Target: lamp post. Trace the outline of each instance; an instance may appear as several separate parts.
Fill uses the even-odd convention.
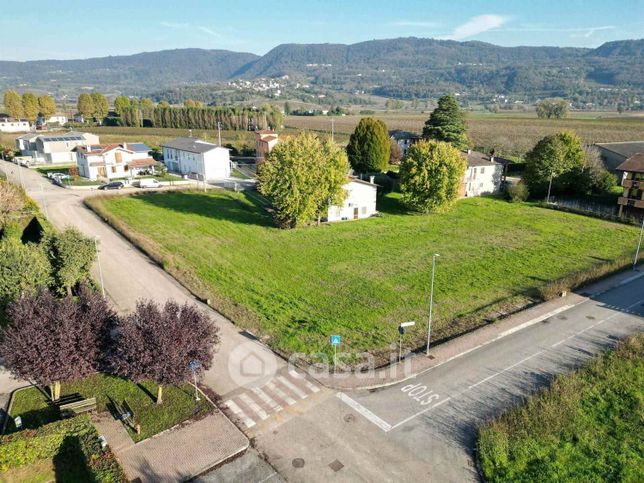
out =
[[[101,263],[100,262],[100,257],[98,247],[98,237],[97,235],[94,239],[95,243],[95,247],[99,272],[100,281],[102,294],[103,298],[105,298],[105,292],[103,276]]]
[[[551,173],[549,184],[548,192],[547,197],[547,203],[550,203],[550,196],[552,184],[553,178],[553,174]]]
[[[644,216],[642,219],[642,223],[638,241],[636,252],[634,257],[633,266],[633,270],[635,270],[637,263],[641,246],[643,236],[644,232]]]
[[[189,368],[192,370],[193,374],[194,383],[195,389],[195,400],[200,402],[200,398],[198,392],[197,384],[196,371],[201,367],[201,363],[200,362],[196,360],[192,360],[189,364]]]
[[[427,340],[426,355],[429,355],[430,344],[431,338],[432,312],[433,306],[433,295],[435,275],[435,265],[436,257],[441,256],[436,253],[432,255],[432,273],[430,293],[429,320],[428,318],[428,333]]]

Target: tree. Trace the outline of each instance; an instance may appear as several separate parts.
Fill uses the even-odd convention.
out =
[[[346,149],[351,167],[358,173],[377,172],[385,171],[387,169],[390,155],[390,146],[388,133],[386,125],[379,119],[369,117],[367,118],[362,118],[351,135]]]
[[[12,118],[19,119],[23,117],[24,113],[22,105],[22,100],[20,96],[16,91],[12,90],[8,90],[4,92],[3,101],[4,106],[7,112]]]
[[[192,99],[188,99],[184,101],[184,107],[192,108],[197,107],[197,103],[193,100]]]
[[[9,303],[16,300],[23,294],[32,294],[43,288],[47,287],[51,282],[51,266],[45,252],[40,246],[32,244],[23,244],[20,239],[4,236],[0,242],[0,308],[3,312]]]
[[[546,194],[552,178],[552,192],[563,192],[574,191],[573,186],[575,182],[574,176],[562,176],[562,175],[583,169],[586,157],[579,137],[575,133],[565,131],[546,136],[536,143],[533,149],[526,154],[525,172],[524,180],[531,194],[536,196]]]
[[[158,107],[165,108],[170,107],[170,106],[169,102],[165,99],[163,99],[158,103]]]
[[[110,367],[114,373],[138,382],[144,380],[152,380],[158,384],[157,404],[162,404],[162,385],[183,383],[191,377],[189,365],[192,361],[199,361],[201,371],[210,368],[216,345],[219,343],[218,330],[206,314],[187,304],[180,306],[174,302],[168,302],[162,307],[151,301],[139,301],[134,312],[128,316],[117,320],[113,348],[110,358]]]
[[[0,228],[13,221],[15,221],[15,217],[22,215],[22,211],[26,208],[26,200],[24,192],[17,186],[9,182],[0,180]]]
[[[29,92],[27,92],[22,95],[22,101],[23,113],[25,118],[30,121],[35,121],[38,115],[39,111],[38,99],[35,95]]]
[[[140,109],[151,109],[155,108],[153,100],[149,98],[142,98],[140,101],[140,106],[139,104]]]
[[[467,164],[458,149],[446,142],[422,140],[411,146],[402,162],[400,170],[400,187],[403,194],[403,202],[411,209],[422,212],[435,212],[442,211],[450,207],[458,197]]]
[[[46,96],[41,96],[37,98],[39,111],[42,116],[47,119],[56,113],[56,105],[54,100],[51,96],[45,95]]]
[[[292,110],[291,104],[287,101],[286,101],[284,105],[284,114],[288,116],[289,115],[291,114]]]
[[[402,151],[399,144],[395,139],[391,138],[390,141],[390,148],[389,165],[399,165],[401,161],[402,157]]]
[[[129,98],[125,96],[121,95],[115,98],[114,103],[114,109],[116,113],[120,116],[123,114],[123,111],[131,106],[131,102]]]
[[[432,112],[429,118],[425,123],[422,136],[426,139],[431,139],[439,141],[449,142],[457,148],[462,150],[468,147],[469,141],[466,132],[466,126],[464,113],[461,110],[455,97],[450,95],[442,96],[438,101],[438,105]]]
[[[291,228],[312,223],[315,219],[319,221],[331,205],[340,205],[347,195],[343,187],[347,182],[349,167],[346,154],[328,139],[322,140],[310,133],[305,133],[295,137],[288,137],[275,146],[264,162],[259,166],[258,173],[259,190],[271,201],[275,210],[275,217],[277,225],[283,228]]]
[[[115,323],[115,314],[99,296],[85,289],[77,302],[71,297],[57,299],[49,291],[42,291],[38,294],[24,296],[10,306],[8,313],[10,324],[1,334],[0,349],[5,365],[14,377],[34,381],[42,385],[49,385],[51,389],[51,397],[55,401],[60,398],[60,382],[73,381],[92,374],[99,368],[99,359],[102,352],[102,337],[108,333],[109,327]]]
[[[100,122],[106,117],[109,112],[109,104],[105,96],[99,92],[92,92],[91,96],[93,107],[93,116],[96,120]]]
[[[536,113],[539,118],[552,118],[559,119],[563,118],[567,116],[569,111],[569,104],[566,100],[547,99],[541,101],[536,104]]]
[[[71,296],[73,287],[79,283],[84,281],[88,278],[90,269],[96,258],[96,251],[94,241],[84,236],[81,232],[74,228],[68,228],[61,232],[51,234],[45,242],[52,265],[54,282],[59,289]]]
[[[81,93],[78,98],[77,107],[78,111],[84,118],[88,119],[93,117],[95,110],[93,101],[92,96],[88,93]]]

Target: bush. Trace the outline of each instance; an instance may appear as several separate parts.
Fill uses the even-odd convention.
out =
[[[64,443],[70,438],[76,438],[85,460],[91,479],[98,482],[127,482],[124,472],[110,450],[103,451],[98,440],[98,433],[86,416],[78,417],[48,424],[35,430],[26,430],[6,436],[0,437],[0,473],[13,468],[24,467],[42,459],[55,457],[63,448]]]
[[[507,186],[506,191],[506,195],[507,199],[511,202],[522,202],[527,200],[529,196],[529,191],[526,185],[522,183],[516,184],[511,184]]]

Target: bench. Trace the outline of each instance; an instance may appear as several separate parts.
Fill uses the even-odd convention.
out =
[[[134,412],[126,400],[125,399],[121,405],[117,403],[112,401],[113,411],[115,417],[132,428],[134,428],[135,424],[134,418],[135,416]]]
[[[87,412],[95,411],[97,407],[96,398],[88,398],[86,399],[59,405],[59,409],[62,417],[71,417]]]

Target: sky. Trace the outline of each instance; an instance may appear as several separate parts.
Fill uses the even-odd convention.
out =
[[[262,55],[281,43],[351,43],[382,38],[415,37],[483,41],[505,46],[536,45],[595,47],[607,41],[644,37],[644,0],[441,0],[352,0],[294,0],[278,1],[169,0],[127,1],[33,0],[24,5],[14,0],[0,0],[0,60],[69,59],[131,54],[139,52],[191,47],[249,52]]]

